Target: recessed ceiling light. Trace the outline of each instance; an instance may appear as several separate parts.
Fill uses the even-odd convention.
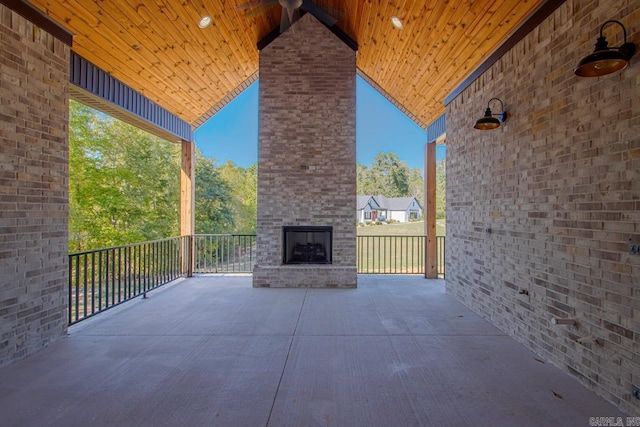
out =
[[[398,29],[403,29],[403,25],[404,26],[402,21],[399,17],[395,16],[391,16],[391,21],[394,27]]]
[[[212,18],[208,15],[206,15],[202,17],[198,23],[199,28],[203,29],[207,27],[212,23]]]

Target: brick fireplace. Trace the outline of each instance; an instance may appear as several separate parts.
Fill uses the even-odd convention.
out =
[[[356,194],[355,103],[356,52],[309,14],[305,14],[288,32],[282,34],[260,51],[257,255],[253,278],[253,287],[356,287],[356,227],[355,216]],[[331,230],[329,243],[318,235],[311,241],[296,241],[297,251],[288,255],[295,261],[287,263],[285,241],[286,231],[294,227],[304,230]]]

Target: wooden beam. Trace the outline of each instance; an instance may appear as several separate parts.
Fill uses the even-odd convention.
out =
[[[181,165],[180,186],[181,190],[180,195],[180,201],[181,205],[180,214],[180,231],[181,235],[190,235],[194,234],[195,228],[194,210],[195,200],[195,144],[191,142],[182,140],[182,158]]]
[[[425,278],[430,279],[437,279],[437,258],[436,219],[436,143],[432,141],[425,145],[425,158],[424,162],[425,178],[425,233],[426,239],[425,262]]]
[[[193,255],[194,251],[194,241],[193,236],[195,232],[195,143],[183,139],[182,146],[180,184],[180,235],[189,237],[185,253],[187,257],[187,276],[192,277],[194,259]]]

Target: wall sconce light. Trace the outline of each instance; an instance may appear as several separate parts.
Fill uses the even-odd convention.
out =
[[[484,117],[479,119],[474,126],[475,129],[482,130],[489,130],[499,128],[502,122],[506,121],[507,114],[504,110],[503,104],[501,100],[497,98],[492,98],[488,102]],[[489,104],[495,100],[499,101],[501,105],[501,112],[497,114],[492,114]]]
[[[594,52],[581,60],[574,71],[577,76],[584,77],[597,77],[606,75],[623,69],[627,67],[631,58],[635,54],[636,46],[632,43],[627,41],[626,30],[621,22],[613,20],[608,20],[600,27],[600,36],[597,40]],[[624,42],[620,47],[608,47],[608,43],[603,35],[603,28],[610,23],[614,23],[619,25],[623,28]]]

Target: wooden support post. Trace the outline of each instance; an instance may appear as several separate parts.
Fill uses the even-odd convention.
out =
[[[436,212],[436,143],[432,142],[425,145],[425,161],[424,165],[425,175],[425,223],[426,248],[425,253],[425,278],[430,279],[437,279],[437,273]]]
[[[180,235],[190,237],[185,240],[187,247],[185,253],[187,268],[187,277],[191,277],[193,273],[194,261],[194,241],[193,237],[195,230],[195,143],[183,140],[182,145],[180,184]]]

